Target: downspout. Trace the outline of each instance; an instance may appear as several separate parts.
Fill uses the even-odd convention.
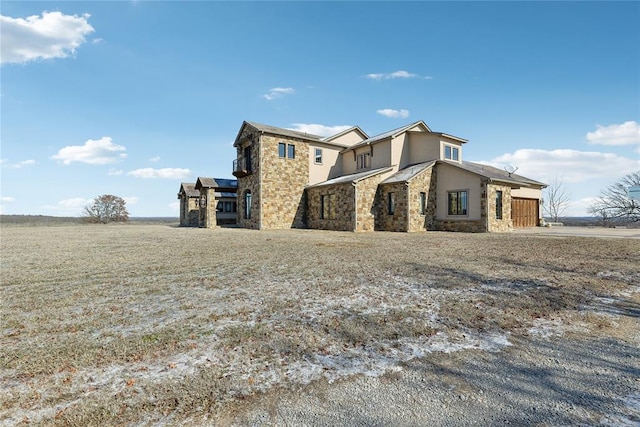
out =
[[[410,214],[411,210],[410,209],[410,203],[411,199],[410,196],[410,185],[409,181],[406,181],[405,184],[407,188],[406,191],[406,201],[407,199],[406,208],[407,213],[406,217],[407,219],[405,232],[409,232],[410,231],[410,227],[411,219]]]
[[[488,192],[489,188],[488,184],[492,182],[491,178],[486,178],[483,183],[484,187],[485,199],[485,217],[484,221],[485,225],[485,232],[490,232],[489,227],[489,190]]]
[[[353,231],[355,232],[357,231],[358,215],[358,210],[357,203],[358,199],[357,194],[358,196],[357,188],[357,184],[356,182],[352,182],[352,184],[354,188],[354,213],[355,217],[353,222],[354,226]]]

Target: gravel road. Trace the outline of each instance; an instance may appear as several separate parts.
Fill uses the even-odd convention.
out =
[[[640,348],[609,338],[593,340],[543,339],[518,338],[511,341],[513,345],[499,352],[469,351],[448,354],[436,353],[403,366],[401,370],[378,378],[361,376],[333,384],[324,383],[314,384],[294,392],[272,392],[239,406],[228,418],[230,425],[277,426],[499,426],[507,425],[579,426],[640,426]]]

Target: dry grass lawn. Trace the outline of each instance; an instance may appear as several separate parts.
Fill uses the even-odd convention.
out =
[[[330,382],[356,375],[380,375],[401,369],[404,362],[433,353],[481,349],[498,352],[514,336],[608,336],[640,346],[640,240],[625,239],[559,238],[508,234],[418,233],[348,233],[299,230],[266,232],[235,229],[209,230],[146,225],[6,227],[1,228],[0,424],[60,425],[79,426],[177,424],[184,420],[217,419],[229,408],[257,393],[300,388],[318,379]]]

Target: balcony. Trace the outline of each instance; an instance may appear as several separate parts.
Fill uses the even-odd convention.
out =
[[[238,178],[245,177],[253,173],[251,166],[251,162],[247,162],[245,158],[241,158],[233,161],[233,175]]]

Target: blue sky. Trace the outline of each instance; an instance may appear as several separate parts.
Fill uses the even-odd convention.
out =
[[[206,2],[166,1],[54,2],[1,2],[1,213],[76,216],[96,196],[108,193],[125,198],[131,216],[179,216],[177,194],[181,182],[195,182],[198,176],[232,178],[233,142],[243,120],[323,134],[356,124],[371,136],[422,119],[431,129],[465,138],[464,160],[517,167],[518,173],[546,183],[559,178],[571,194],[570,215],[584,215],[592,197],[623,176],[640,168],[640,2]]]

